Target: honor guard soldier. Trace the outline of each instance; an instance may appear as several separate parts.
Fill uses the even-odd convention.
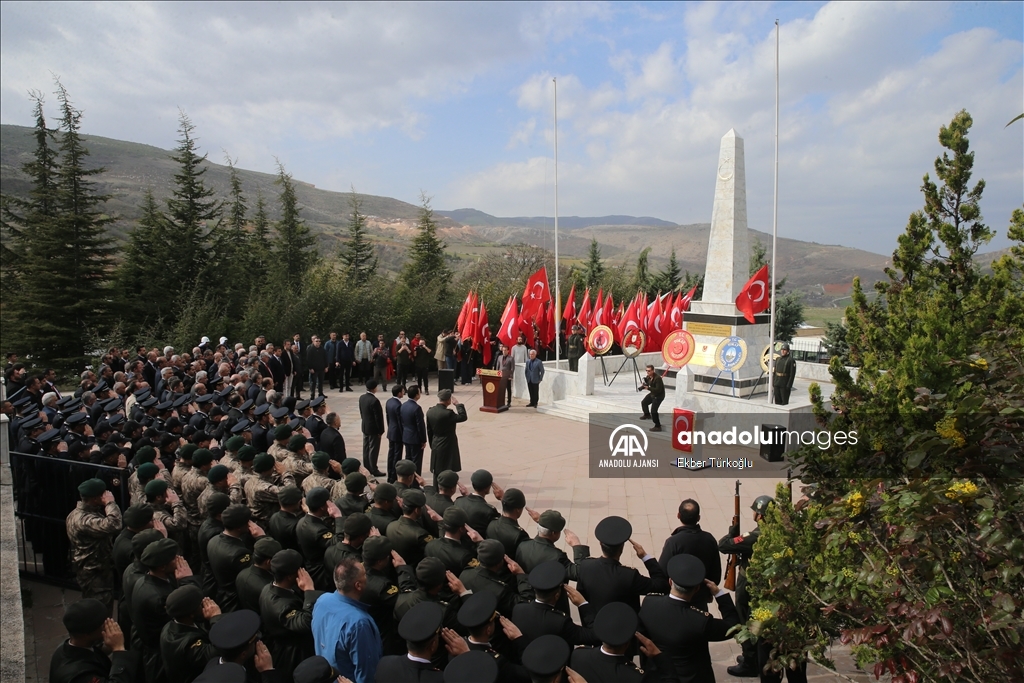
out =
[[[517,550],[516,561],[525,572],[529,573],[543,562],[553,560],[558,562],[566,568],[567,580],[579,581],[578,563],[589,555],[589,547],[580,544],[578,537],[572,531],[566,530],[566,541],[573,549],[575,562],[570,561],[566,553],[554,546],[566,524],[565,520],[559,512],[554,510],[548,510],[538,516],[538,532],[536,537],[521,544]],[[564,593],[555,607],[567,614],[569,613],[569,599]]]
[[[114,578],[113,541],[122,528],[121,512],[103,481],[99,479],[90,479],[77,486],[81,499],[66,519],[66,531],[71,544],[71,559],[76,578],[84,597],[97,599],[105,605],[108,615],[113,605]]]
[[[281,544],[272,537],[264,536],[256,540],[253,550],[253,561],[251,565],[240,572],[237,576],[235,582],[239,608],[260,612],[260,597],[263,590],[266,586],[272,583],[274,579],[271,568],[271,561],[282,549]]]
[[[417,586],[412,569],[394,552],[391,543],[386,537],[377,536],[366,539],[362,546],[362,560],[367,576],[367,582],[361,600],[366,605],[380,632],[384,655],[399,654],[404,651],[402,641],[397,632],[394,615],[399,595],[403,592],[413,592]]]
[[[483,652],[475,651],[468,651],[453,658],[444,669],[444,683],[498,683],[500,672],[498,665],[494,658]]]
[[[270,563],[274,582],[264,588],[259,599],[259,611],[262,620],[264,636],[276,667],[283,671],[292,671],[304,660],[314,655],[314,644],[311,626],[313,606],[322,593],[314,589],[314,581],[303,567],[303,559],[299,552],[292,550],[281,550],[274,555]]]
[[[108,608],[99,600],[86,598],[67,605],[63,618],[63,624],[70,637],[61,643],[51,657],[49,679],[53,683],[77,683],[84,681],[99,683],[133,683],[143,678],[141,658],[138,653],[125,650],[124,634],[116,623],[108,617]],[[110,651],[109,658],[103,651]]]
[[[577,372],[579,359],[584,354],[584,342],[583,327],[578,324],[574,324],[572,328],[572,333],[567,340],[568,352],[569,370],[573,372]]]
[[[443,529],[444,536],[430,541],[426,546],[424,551],[425,557],[435,557],[441,560],[447,570],[460,577],[464,569],[480,566],[475,556],[475,549],[471,540],[466,539],[468,517],[464,511],[454,506],[445,511],[441,525]]]
[[[470,526],[482,536],[486,538],[487,528],[491,521],[501,517],[496,509],[486,501],[485,496],[494,489],[495,496],[500,502],[504,494],[503,490],[493,484],[493,477],[489,471],[481,469],[475,471],[471,476],[472,493],[463,496],[455,501],[455,505],[465,511],[468,516]]]
[[[663,596],[650,596],[644,600],[640,615],[646,633],[671,661],[675,671],[692,683],[714,683],[715,679],[708,643],[729,640],[729,630],[740,622],[730,594],[705,578],[706,570],[700,559],[687,553],[673,557],[669,562],[669,576],[671,583],[671,594]],[[691,603],[701,585],[707,586],[714,596],[723,618],[719,619]]]
[[[773,400],[775,404],[784,405],[788,404],[796,373],[796,361],[790,354],[790,346],[787,342],[781,345],[779,357],[774,362],[773,391]]]
[[[585,559],[578,563],[578,591],[593,604],[593,609],[598,613],[607,603],[620,602],[628,604],[638,613],[640,606],[639,596],[651,593],[666,593],[669,587],[668,579],[655,558],[646,552],[642,546],[631,540],[632,527],[628,520],[618,516],[611,516],[602,520],[595,529],[595,534],[601,545],[602,557]],[[630,542],[637,555],[644,564],[650,576],[645,578],[636,568],[622,566],[619,561],[626,541]]]
[[[502,505],[502,515],[488,524],[485,537],[489,539],[497,539],[503,544],[506,554],[510,557],[515,557],[519,545],[529,539],[529,535],[519,525],[518,520],[526,508],[526,499],[522,491],[516,488],[511,488],[505,491],[501,501]]]
[[[332,577],[334,569],[343,559],[350,557],[363,562],[363,550],[365,542],[369,537],[373,525],[369,518],[363,513],[353,513],[343,518],[341,524],[343,536],[339,542],[336,536],[336,543],[327,548],[324,555],[324,567]],[[369,574],[369,566],[366,570]]]
[[[638,683],[651,681],[676,680],[670,659],[666,656],[647,638],[637,633],[638,620],[637,613],[626,603],[615,602],[607,604],[599,611],[594,623],[594,632],[602,644],[598,647],[584,647],[573,650],[570,667],[589,683]],[[654,669],[646,671],[637,667],[628,653],[634,650],[634,637],[640,641],[640,652],[653,661]]]
[[[250,535],[251,512],[245,505],[230,505],[221,515],[224,531],[210,540],[207,547],[210,566],[217,583],[217,594],[216,601],[226,613],[238,609],[238,600],[235,581],[238,574],[252,563],[253,542]]]
[[[271,516],[268,525],[268,533],[281,544],[282,549],[300,550],[296,534],[296,528],[298,523],[305,515],[301,508],[301,503],[303,495],[300,489],[293,485],[289,485],[278,490],[278,499],[280,510]]]
[[[425,550],[428,543],[435,539],[421,524],[419,519],[426,514],[425,510],[426,500],[423,492],[415,489],[407,489],[402,499],[402,517],[390,523],[387,528],[386,535],[391,541],[396,551],[411,565],[416,566],[425,555]]]
[[[191,683],[203,670],[210,659],[220,655],[209,639],[205,622],[215,622],[220,615],[220,609],[213,600],[205,597],[200,589],[193,585],[185,585],[171,592],[165,603],[167,614],[171,619],[163,627],[160,638],[160,650],[163,661],[169,664],[164,669],[168,683]]]
[[[308,513],[297,522],[295,532],[299,550],[305,560],[305,566],[317,589],[323,591],[330,591],[332,579],[325,569],[323,561],[325,552],[333,543],[335,526],[331,508],[329,492],[325,488],[319,487],[311,490],[305,497]]]
[[[529,575],[529,583],[535,591],[535,599],[531,602],[526,602],[516,605],[511,619],[530,642],[547,634],[557,636],[570,646],[601,644],[592,628],[596,613],[594,607],[576,590],[566,584],[566,568],[556,560],[540,563]],[[563,591],[569,595],[570,599],[578,608],[583,626],[577,625],[567,613],[555,608]]]
[[[458,621],[469,633],[466,641],[470,651],[481,651],[493,658],[499,669],[499,676],[505,681],[520,681],[527,682],[531,680],[528,671],[517,661],[527,644],[518,628],[509,620],[497,613],[497,599],[493,594],[487,593],[471,594],[465,601],[458,613]],[[491,645],[499,628],[503,631],[508,640],[513,644],[515,652],[507,654],[500,652]]]
[[[498,598],[498,612],[511,619],[516,606],[521,603],[531,601],[535,593],[521,567],[505,554],[505,549],[499,540],[485,539],[476,545],[478,566],[465,569],[459,577],[466,588],[474,592],[491,592]]]
[[[562,638],[554,635],[545,635],[531,641],[523,653],[523,665],[531,675],[534,682],[539,683],[559,683],[563,680],[562,673],[570,659],[571,649]]]
[[[432,663],[441,648],[441,640],[440,636],[444,614],[444,608],[434,603],[425,602],[416,605],[405,614],[398,625],[397,636],[405,641],[408,654],[392,654],[382,657],[376,670],[375,681],[391,683],[445,683],[445,674]]]

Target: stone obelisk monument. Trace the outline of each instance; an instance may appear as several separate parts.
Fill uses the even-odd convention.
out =
[[[684,319],[684,327],[694,335],[697,348],[688,368],[693,375],[695,391],[706,391],[714,383],[712,393],[731,395],[735,384],[736,397],[746,397],[753,390],[759,394],[767,391],[765,380],[754,386],[761,372],[760,356],[769,339],[769,313],[755,316],[755,324],[750,324],[735,306],[736,297],[749,278],[749,253],[743,140],[731,128],[722,139],[717,169],[716,184],[702,300],[693,302]],[[719,373],[716,363],[716,350],[727,337],[738,337],[746,343],[747,357],[742,366],[732,372]]]

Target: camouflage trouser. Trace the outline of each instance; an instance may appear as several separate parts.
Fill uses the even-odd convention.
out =
[[[76,580],[82,592],[82,598],[93,598],[102,602],[108,610],[108,614],[112,612],[114,598],[113,593],[114,585],[112,568],[104,568],[100,569],[91,568],[76,570]]]

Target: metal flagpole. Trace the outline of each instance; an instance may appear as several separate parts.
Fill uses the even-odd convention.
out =
[[[769,374],[768,391],[769,404],[773,403],[774,358],[775,338],[776,294],[776,270],[778,194],[779,116],[779,22],[776,18],[776,39],[775,64],[776,68],[775,91],[776,96],[775,111],[774,168],[773,230],[772,237],[771,271],[770,276],[771,281],[770,340],[768,355]]]
[[[553,77],[554,91],[554,198],[555,202],[554,213],[554,237],[555,301],[554,305],[555,323],[555,352],[556,368],[558,368],[560,357],[561,308],[560,291],[559,268],[558,229],[558,153],[557,130],[557,79]]]

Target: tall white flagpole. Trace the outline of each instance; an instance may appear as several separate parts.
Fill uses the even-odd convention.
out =
[[[774,363],[775,345],[776,291],[777,220],[778,214],[778,168],[779,146],[779,21],[776,19],[775,83],[775,93],[776,97],[775,110],[774,167],[773,231],[772,236],[772,247],[770,275],[771,283],[770,339],[768,355],[769,361],[768,403],[773,404],[774,395],[773,386],[775,367]]]
[[[557,79],[553,77],[554,91],[554,198],[555,202],[554,213],[554,239],[555,299],[554,303],[555,325],[555,351],[556,369],[560,361],[561,302],[560,297],[559,262],[558,233],[558,151],[557,128]]]

